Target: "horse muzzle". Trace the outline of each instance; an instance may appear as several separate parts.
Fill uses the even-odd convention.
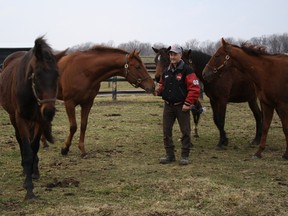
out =
[[[154,80],[152,85],[148,85],[148,87],[144,87],[143,89],[144,89],[146,93],[154,93],[155,89],[155,87]]]
[[[155,74],[155,80],[158,84],[160,81],[161,76],[156,76]]]
[[[56,109],[53,102],[53,106],[50,102],[50,104],[46,103],[48,104],[43,104],[41,107],[41,114],[44,120],[49,122],[53,122],[52,121],[55,115]]]
[[[215,73],[213,71],[207,70],[208,71],[204,70],[202,75],[204,80],[208,82],[208,83],[212,81],[214,79]]]

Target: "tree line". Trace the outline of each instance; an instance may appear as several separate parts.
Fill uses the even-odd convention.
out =
[[[252,39],[246,41],[241,39],[237,39],[230,37],[231,38],[224,38],[229,42],[236,45],[240,45],[245,42],[258,45],[265,46],[268,52],[272,54],[281,53],[288,53],[288,32],[283,34],[275,34],[267,36],[256,37],[250,38]],[[161,43],[157,43],[153,44],[149,43],[144,43],[137,40],[133,40],[135,41],[130,41],[126,43],[122,43],[117,46],[114,45],[113,41],[108,41],[110,42],[98,44],[101,45],[119,48],[130,52],[135,49],[141,51],[141,56],[154,56],[155,54],[151,47],[159,48],[171,46],[169,45]],[[218,49],[221,44],[220,40],[215,42],[210,41],[206,41],[202,42],[196,39],[192,39],[182,44],[178,44],[184,48],[182,49],[187,49],[198,50],[211,55]],[[77,50],[84,50],[91,47],[95,45],[95,44],[89,42],[84,44],[78,45],[71,48],[70,47],[70,51]]]

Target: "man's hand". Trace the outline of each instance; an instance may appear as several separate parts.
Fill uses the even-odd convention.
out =
[[[182,109],[183,112],[186,112],[190,110],[191,108],[191,106],[186,106],[188,105],[183,104]]]

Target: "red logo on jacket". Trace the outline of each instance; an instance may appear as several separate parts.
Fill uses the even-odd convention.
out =
[[[179,73],[176,75],[176,78],[179,82],[182,78],[182,75],[183,74]]]

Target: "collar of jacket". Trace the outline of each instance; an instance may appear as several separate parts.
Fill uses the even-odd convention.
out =
[[[177,70],[182,70],[184,66],[184,61],[181,59],[178,63],[175,69],[173,65],[172,64],[171,62],[168,68],[168,71],[172,71],[173,72]]]

